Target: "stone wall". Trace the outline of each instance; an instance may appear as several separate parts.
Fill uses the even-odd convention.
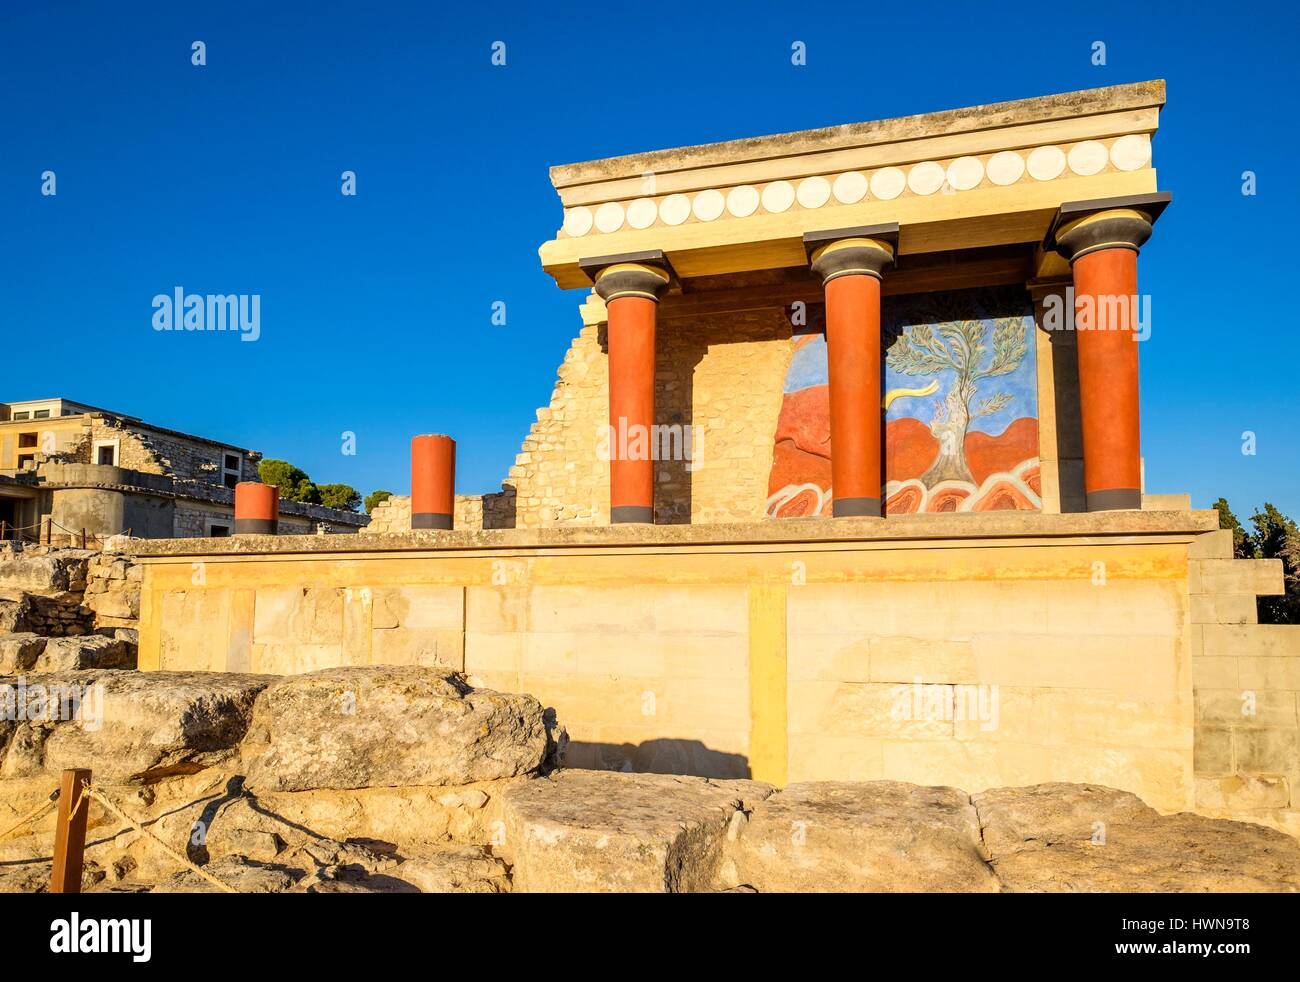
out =
[[[1193,672],[1197,717],[1196,740],[1196,808],[1210,814],[1247,818],[1300,832],[1300,626],[1257,624],[1257,595],[1282,594],[1284,585],[1279,561],[1232,560],[1232,532],[1223,530],[1201,538],[1195,546],[1190,571]]]
[[[656,521],[659,525],[753,520],[763,516],[784,376],[791,356],[791,326],[783,309],[772,309],[661,320],[656,335],[656,423],[665,426],[692,427],[692,460],[662,460],[655,468]],[[559,524],[598,525],[608,523],[608,464],[599,451],[600,432],[608,425],[608,373],[604,324],[585,326],[566,354],[549,406],[541,409],[506,480],[516,491],[518,527],[542,527]]]
[[[150,427],[112,416],[93,415],[90,436],[91,441],[115,439],[119,441],[119,466],[148,473],[165,474],[178,478],[223,486],[222,457],[225,453],[238,453],[241,458],[241,480],[258,481],[258,466],[261,454],[223,446],[169,431]]]
[[[540,408],[504,483],[515,490],[516,527],[531,528],[555,524],[598,525],[608,523],[608,465],[597,457],[598,428],[608,423],[607,362],[601,328],[585,325],[566,353],[548,406]],[[664,382],[657,380],[657,398]]]
[[[112,628],[137,629],[140,610],[140,589],[143,576],[142,568],[120,553],[104,552],[93,557],[88,561],[84,603],[95,615],[94,628]]]
[[[573,739],[569,761],[577,766],[683,772],[774,781],[892,779],[970,789],[1063,780],[1131,789],[1166,811],[1193,807],[1194,655],[1206,641],[1191,619],[1207,589],[1199,536],[1218,525],[1214,512],[1134,512],[1081,516],[992,511],[984,514],[899,516],[886,522],[794,520],[733,525],[431,533],[382,542],[364,537],[278,539],[253,556],[242,542],[143,543],[142,667],[287,673],[343,664],[414,663],[463,669],[477,685],[530,692],[559,711]],[[1247,594],[1275,566],[1227,563],[1211,585],[1217,593]],[[1286,826],[1294,809],[1253,817]],[[1274,737],[1278,768],[1289,760],[1284,737]],[[207,559],[203,584],[193,582],[194,562]],[[1244,748],[1256,737],[1232,733]]]

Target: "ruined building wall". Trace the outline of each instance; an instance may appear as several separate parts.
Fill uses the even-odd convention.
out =
[[[657,331],[656,414],[659,424],[694,428],[693,460],[662,460],[656,467],[656,523],[679,524],[762,519],[784,375],[791,356],[791,327],[782,309],[776,309],[663,320]],[[463,528],[500,527],[536,528],[557,525],[602,525],[608,523],[609,466],[599,449],[600,433],[608,424],[608,382],[605,326],[589,325],[574,339],[561,364],[549,404],[540,409],[503,484],[503,495],[457,496],[455,525]],[[368,533],[409,531],[409,497],[396,495],[374,509]]]

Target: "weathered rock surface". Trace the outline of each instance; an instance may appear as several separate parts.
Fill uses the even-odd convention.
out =
[[[370,787],[463,785],[536,773],[546,760],[549,741],[541,704],[531,697],[473,688],[448,671],[414,666],[374,666],[331,669],[277,680],[256,701],[252,730],[244,750],[249,787],[257,791],[293,791],[326,788],[349,789]]]
[[[883,781],[864,783],[826,782],[793,784],[757,803],[749,815],[737,814],[729,827],[720,884],[724,888],[748,885],[762,892],[998,892],[999,884],[989,866],[981,844],[978,817],[968,795],[952,788],[920,786],[898,782]]]
[[[505,850],[512,859],[515,892],[686,892],[712,889],[716,881],[729,822],[736,813],[755,806],[773,792],[771,786],[757,782],[595,771],[564,771],[547,780],[520,782],[504,791]]]
[[[24,599],[14,600],[0,599],[0,633],[8,634],[29,632],[31,627],[29,615],[31,605]]]
[[[994,870],[1006,890],[1017,892],[1300,892],[1300,842],[1288,835],[1259,825],[1206,818],[1189,813],[1161,816],[1131,793],[1090,785],[1047,784],[1030,787],[992,790],[973,796]]]
[[[390,871],[392,877],[406,882],[426,893],[509,893],[511,886],[507,866],[501,860],[489,855],[480,847],[448,848],[430,855],[405,860]]]
[[[46,645],[46,638],[31,632],[21,632],[12,634],[0,635],[0,675],[12,675],[32,670]]]
[[[58,554],[34,555],[19,554],[7,556],[0,564],[0,592],[8,593],[17,591],[46,594],[54,594],[85,587],[87,563],[93,552],[67,550]]]
[[[95,669],[135,669],[137,661],[137,647],[126,640],[100,635],[87,635],[75,637],[49,638],[33,667],[34,671],[48,673]]]
[[[10,681],[0,686],[0,778],[15,778],[43,772],[53,775],[66,768],[91,766],[97,780],[141,780],[201,769],[229,757],[247,732],[256,695],[272,681],[271,677],[221,673],[183,673],[98,670],[27,675],[22,686]]]

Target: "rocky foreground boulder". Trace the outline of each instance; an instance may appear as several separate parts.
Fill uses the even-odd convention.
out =
[[[42,775],[57,776],[64,768],[91,767],[100,780],[148,782],[173,774],[198,771],[230,758],[247,733],[256,696],[273,681],[273,677],[220,673],[189,673],[96,670],[30,674],[17,679],[0,679],[0,779]]]
[[[1300,841],[1265,827],[1186,815],[1161,816],[1130,793],[1088,785],[1055,784],[991,791],[972,797],[959,790],[889,782],[793,784],[779,791],[763,784],[621,773],[570,771],[506,789],[504,811],[516,892],[735,890],[759,892],[1099,892],[1300,891]]]
[[[549,741],[543,706],[533,697],[472,688],[456,674],[413,666],[343,667],[277,680],[258,701],[245,751],[249,787],[255,790],[292,791],[421,785],[444,786],[512,778],[536,772],[546,758]]]
[[[188,861],[183,865],[97,799],[90,804],[83,889],[97,891],[213,891],[211,877],[237,892],[821,892],[1300,891],[1300,841],[1265,827],[1182,814],[1162,817],[1132,794],[1092,785],[1050,784],[969,794],[958,789],[891,782],[809,782],[778,788],[754,781],[556,769],[564,737],[552,714],[531,697],[473,688],[455,672],[421,667],[367,666],[285,677],[101,670],[36,674],[0,681],[0,831],[47,798],[62,768],[90,766],[97,789]],[[0,891],[39,891],[48,885],[54,816],[0,840]]]

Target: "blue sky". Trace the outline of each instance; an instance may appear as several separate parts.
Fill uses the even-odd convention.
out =
[[[1295,435],[1300,337],[1291,308],[1271,297],[1295,277],[1294,7],[1096,4],[860,5],[812,1],[649,7],[643,4],[53,3],[0,5],[0,328],[7,365],[0,400],[62,395],[292,459],[319,481],[407,490],[409,436],[436,430],[458,437],[458,491],[494,491],[508,468],[579,324],[579,291],[565,294],[541,271],[535,250],[562,221],[548,166],[624,153],[901,115],[1160,77],[1170,86],[1154,154],[1162,187],[1176,196],[1140,261],[1140,290],[1154,294],[1152,339],[1142,346],[1143,441],[1150,492],[1190,491],[1197,506],[1225,493],[1243,516],[1265,498],[1300,516],[1300,460]],[[250,345],[228,335],[153,332],[151,297],[174,289],[262,295],[262,339]],[[357,172],[358,196],[340,195],[341,171]],[[57,197],[39,194],[44,170],[57,173]],[[192,41],[206,42],[207,66],[190,65]],[[1241,195],[1242,171],[1257,173],[1258,195]],[[807,66],[790,65],[793,41],[807,44]],[[507,66],[491,65],[492,42],[506,42]],[[357,434],[356,456],[341,454],[343,430]],[[507,325],[492,325],[492,303],[506,301]],[[1090,63],[1096,40],[1107,44],[1107,65]],[[1257,454],[1241,454],[1243,431],[1256,434]]]

